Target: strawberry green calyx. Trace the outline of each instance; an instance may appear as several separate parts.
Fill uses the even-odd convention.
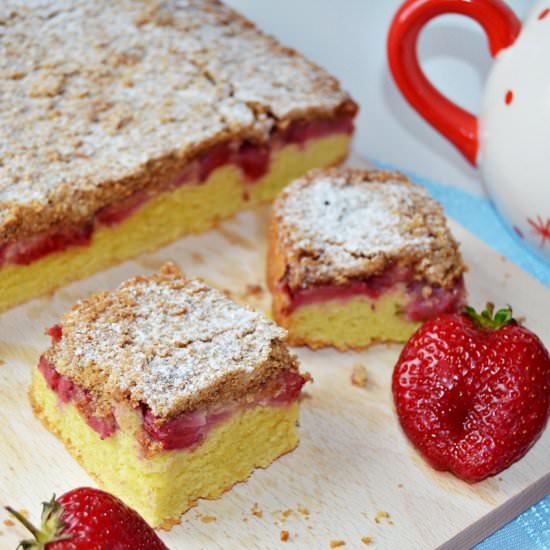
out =
[[[512,323],[515,324],[516,322],[513,317],[511,306],[498,310],[494,314],[494,304],[489,302],[484,310],[479,314],[472,306],[465,306],[464,313],[479,327],[491,330],[497,330],[508,324]]]
[[[41,526],[40,530],[36,527],[20,513],[8,506],[4,508],[31,532],[34,538],[21,541],[17,548],[24,550],[44,550],[47,544],[67,539],[71,535],[62,533],[66,526],[65,522],[61,518],[63,510],[61,505],[53,495],[50,501],[42,503]]]

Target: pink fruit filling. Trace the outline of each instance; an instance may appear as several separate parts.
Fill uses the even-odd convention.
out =
[[[458,311],[465,305],[465,292],[463,278],[459,278],[451,288],[445,289],[441,287],[420,282],[410,282],[410,271],[392,267],[383,274],[363,280],[355,281],[345,286],[339,286],[329,285],[304,289],[292,292],[287,288],[290,299],[290,303],[286,310],[286,315],[305,305],[316,304],[332,300],[347,301],[360,296],[366,296],[375,300],[386,294],[398,289],[401,290],[405,284],[407,298],[403,306],[403,314],[408,320],[416,322],[423,322],[440,314]]]
[[[93,228],[92,224],[87,224],[81,227],[66,228],[35,235],[19,241],[0,245],[0,267],[4,264],[8,263],[20,265],[28,265],[38,258],[42,257],[54,252],[62,251],[71,246],[85,246],[90,244]]]
[[[245,404],[239,403],[212,410],[201,410],[182,414],[164,423],[159,425],[152,412],[143,406],[144,429],[148,436],[154,441],[160,442],[165,450],[182,449],[200,444],[210,429],[229,418],[233,414],[238,411],[255,405],[272,406],[283,406],[294,402],[299,396],[305,380],[299,373],[289,370],[281,371],[277,385],[279,389],[275,394],[267,395],[259,393],[251,400],[247,400]]]
[[[100,435],[101,439],[106,439],[116,432],[118,426],[115,418],[112,413],[104,417],[97,416],[91,413],[94,408],[94,403],[93,398],[90,393],[72,382],[71,380],[57,372],[55,368],[42,356],[39,361],[38,368],[44,377],[49,388],[57,394],[59,401],[63,404],[72,403],[77,407],[86,420],[90,427]]]
[[[253,399],[248,399],[243,403],[233,403],[214,409],[203,409],[184,413],[164,422],[155,417],[147,406],[141,405],[144,432],[149,440],[160,443],[163,449],[168,450],[183,449],[199,445],[211,429],[228,418],[233,414],[245,408],[257,405],[268,406],[282,406],[291,404],[298,398],[306,379],[294,370],[282,370],[273,386],[278,389],[268,392],[259,390]],[[59,373],[43,355],[39,360],[38,368],[44,377],[49,388],[57,394],[61,404],[73,403],[79,410],[90,427],[104,439],[114,434],[119,427],[113,413],[105,417],[99,417],[91,413],[94,403],[91,394]],[[60,326],[56,325],[47,331],[55,345],[62,337]]]
[[[201,154],[186,166],[184,170],[161,190],[168,191],[190,182],[204,182],[214,170],[228,164],[233,164],[239,168],[247,181],[252,184],[268,173],[271,156],[271,152],[288,144],[296,144],[303,147],[307,141],[335,134],[351,134],[353,130],[353,114],[346,114],[332,119],[304,120],[295,121],[286,128],[275,130],[270,139],[269,144],[257,144],[247,141],[230,140],[216,145]],[[58,229],[19,240],[0,244],[0,267],[4,264],[26,265],[49,254],[62,251],[72,246],[86,246],[90,244],[94,229],[98,226],[114,226],[122,222],[150,199],[152,195],[145,191],[138,191],[124,200],[98,210],[91,221],[80,227],[70,227]]]
[[[200,410],[182,414],[160,425],[153,414],[145,407],[143,408],[144,430],[152,440],[161,443],[163,449],[170,450],[187,448],[201,443],[210,429],[229,418],[233,414],[247,407],[258,405],[268,406],[287,405],[298,399],[305,380],[298,372],[286,370],[279,375],[278,385],[279,389],[275,394],[264,395],[260,392],[251,400],[247,400],[246,404],[240,403],[234,404],[213,410]]]
[[[435,286],[428,287],[421,283],[414,283],[408,286],[408,298],[409,300],[405,306],[404,312],[407,318],[416,322],[423,322],[433,318],[440,314],[456,312],[462,310],[465,304],[465,290],[462,276],[451,288],[447,289]]]

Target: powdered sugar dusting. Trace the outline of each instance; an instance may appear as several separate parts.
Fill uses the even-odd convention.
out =
[[[111,398],[115,395],[127,395],[131,401],[147,404],[156,416],[163,417],[177,413],[184,404],[220,380],[237,375],[244,381],[255,376],[270,355],[274,341],[284,339],[287,333],[260,313],[236,304],[219,291],[211,288],[200,281],[183,279],[173,266],[167,265],[157,277],[132,279],[113,292],[99,294],[78,303],[62,320],[63,339],[50,351],[49,357],[58,371],[87,388]]]
[[[93,210],[115,200],[132,181],[116,185],[112,182],[131,177],[153,160],[168,156],[183,159],[201,144],[233,135],[266,139],[275,123],[304,116],[330,115],[349,98],[329,74],[257,30],[251,23],[215,0],[4,0],[0,6],[0,128],[4,139],[0,140],[0,241],[7,239],[7,231],[27,222],[31,211],[35,230],[47,218],[57,216],[74,220],[93,214]]]
[[[342,266],[361,262],[364,254],[390,253],[407,245],[422,246],[426,241],[426,235],[416,236],[403,230],[403,206],[411,208],[413,191],[401,183],[393,182],[382,183],[374,182],[367,186],[356,186],[348,185],[344,178],[320,178],[312,185],[303,188],[301,192],[295,195],[291,193],[285,207],[287,219],[299,222],[300,238],[296,242],[297,246],[308,246],[317,239],[323,243],[323,253]],[[419,189],[413,192],[422,193]]]
[[[277,237],[287,258],[286,281],[292,289],[306,285],[331,283],[345,284],[351,280],[379,273],[395,261],[402,261],[421,272],[425,279],[440,284],[447,275],[454,277],[464,269],[455,243],[448,230],[441,206],[421,187],[411,184],[402,175],[376,171],[334,169],[325,171],[315,171],[287,187],[275,204],[274,212],[277,222]]]

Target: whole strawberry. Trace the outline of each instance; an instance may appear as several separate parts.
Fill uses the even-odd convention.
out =
[[[25,550],[167,550],[167,548],[154,531],[137,512],[125,505],[122,501],[110,494],[97,489],[84,487],[71,490],[57,499],[53,497],[49,502],[43,502],[41,529],[37,529],[26,518],[9,507],[5,508],[28,528],[35,538],[31,540],[22,541],[19,546]]]
[[[396,409],[403,430],[417,449],[434,468],[449,471],[469,482],[475,482],[500,472],[522,457],[535,442],[544,429],[550,413],[550,356],[540,339],[530,331],[513,320],[511,308],[500,310],[493,317],[493,307],[491,303],[480,316],[470,307],[464,313],[442,315],[422,325],[405,345],[393,373],[393,392]]]

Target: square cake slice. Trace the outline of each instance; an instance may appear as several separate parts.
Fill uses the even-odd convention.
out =
[[[68,450],[98,483],[133,507],[154,527],[170,528],[198,498],[216,498],[233,485],[248,478],[255,468],[266,466],[298,445],[298,398],[306,378],[299,373],[297,359],[289,353],[285,343],[286,332],[259,313],[231,301],[224,294],[197,280],[186,280],[173,264],[166,264],[156,276],[130,279],[113,292],[98,293],[76,304],[50,332],[52,343],[33,371],[30,399],[36,416],[65,443]]]
[[[2,0],[0,7],[1,46],[0,51],[0,125],[4,137],[0,142],[0,307],[1,311],[138,254],[155,249],[186,234],[200,232],[243,209],[273,199],[282,187],[311,168],[339,164],[347,155],[357,106],[331,75],[259,30],[249,21],[217,0],[97,0],[93,1],[53,0]]]
[[[267,278],[271,293],[274,319],[289,331],[289,342],[314,348],[332,345],[340,349],[359,349],[381,341],[406,341],[421,322],[441,313],[456,311],[464,304],[463,263],[457,243],[451,234],[441,206],[421,187],[413,184],[401,174],[376,170],[332,169],[323,171],[313,171],[286,187],[275,202],[270,229]]]

